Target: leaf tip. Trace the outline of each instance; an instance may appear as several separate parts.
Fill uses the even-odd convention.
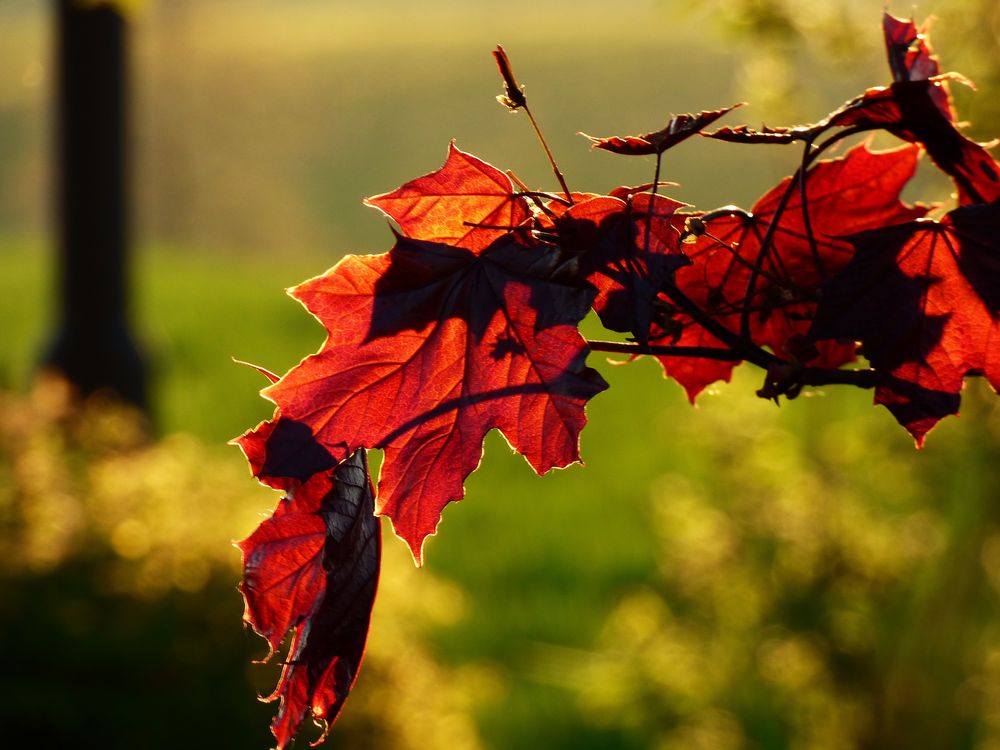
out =
[[[270,381],[271,385],[275,383],[281,378],[271,371],[263,367],[238,358],[234,356],[231,356],[231,361],[257,371]]]

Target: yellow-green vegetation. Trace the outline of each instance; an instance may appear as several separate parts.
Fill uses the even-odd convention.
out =
[[[264,642],[240,632],[239,555],[231,539],[250,532],[276,495],[252,483],[244,467],[192,435],[177,433],[152,442],[141,417],[99,397],[71,409],[65,384],[42,379],[27,398],[0,392],[0,579],[5,593],[0,608],[0,634],[8,645],[7,671],[19,678],[0,682],[6,732],[51,744],[98,744],[110,747],[176,747],[196,741],[199,746],[267,747],[267,714],[253,702],[254,692],[266,695],[277,677],[277,665],[250,664],[267,653]],[[392,545],[387,552],[374,631],[366,656],[365,677],[351,701],[352,709],[338,726],[338,735],[353,748],[483,748],[471,712],[475,705],[504,689],[493,669],[469,663],[456,669],[442,664],[426,646],[427,630],[460,622],[467,605],[463,592],[426,572],[415,571],[403,547]]]
[[[658,542],[657,573],[647,583],[624,592],[590,649],[538,646],[535,675],[577,692],[579,712],[596,726],[621,730],[640,747],[686,750],[881,748],[995,748],[1000,739],[997,705],[1000,635],[998,573],[1000,538],[1000,409],[983,383],[973,383],[966,394],[964,424],[943,427],[920,456],[901,443],[890,420],[864,418],[846,403],[857,394],[831,397],[826,409],[814,399],[787,407],[804,412],[790,420],[770,404],[731,393],[673,426],[673,440],[695,459],[687,466],[662,473],[649,486],[652,525]]]

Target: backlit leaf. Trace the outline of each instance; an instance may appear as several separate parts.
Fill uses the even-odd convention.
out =
[[[238,545],[243,554],[244,577],[240,587],[246,602],[245,620],[266,639],[273,654],[287,633],[292,632],[291,644],[278,685],[268,700],[281,700],[272,728],[280,749],[286,747],[308,715],[326,731],[338,715],[355,681],[364,651],[377,584],[381,552],[380,525],[374,515],[373,493],[363,450],[358,452],[330,472],[318,473],[283,497],[273,515]]]
[[[812,333],[816,339],[835,337],[861,341],[865,355],[884,377],[876,392],[876,402],[887,406],[921,445],[927,432],[943,417],[957,412],[963,378],[969,374],[984,374],[995,390],[1000,386],[1000,203],[957,208],[939,222],[924,219],[895,226],[873,229],[849,238],[858,250],[849,265],[826,285]]]
[[[579,460],[578,443],[586,401],[607,386],[597,373],[584,365],[588,349],[575,328],[593,302],[594,290],[576,278],[575,265],[543,246],[527,246],[508,234],[476,253],[464,248],[399,238],[391,253],[379,256],[348,256],[326,274],[296,287],[292,292],[327,328],[328,338],[320,352],[308,358],[263,392],[277,404],[280,417],[307,426],[319,444],[337,458],[362,447],[386,450],[378,485],[377,511],[390,517],[396,532],[408,542],[419,562],[423,540],[436,529],[443,506],[464,496],[463,481],[479,465],[484,435],[497,427],[539,474]]]

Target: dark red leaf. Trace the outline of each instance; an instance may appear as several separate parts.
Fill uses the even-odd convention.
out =
[[[678,269],[674,278],[681,291],[731,331],[739,333],[743,308],[750,305],[750,336],[757,345],[767,346],[781,356],[804,356],[799,340],[808,331],[815,311],[819,283],[845,266],[854,249],[837,236],[924,216],[925,207],[908,208],[898,200],[900,192],[914,172],[919,150],[911,146],[884,152],[873,152],[863,143],[837,159],[817,162],[807,173],[808,229],[800,191],[794,187],[766,253],[761,257],[761,243],[792,178],[787,178],[756,202],[751,213],[724,210],[704,219],[708,231],[685,248],[692,265]],[[659,357],[668,375],[680,382],[692,400],[707,384],[720,379],[728,380],[735,363],[685,357]],[[665,329],[663,343],[718,347],[722,344],[688,316],[677,314],[672,321],[677,327]],[[854,358],[853,347],[824,341],[810,364],[833,368]],[[752,298],[746,298],[752,266],[761,267]],[[816,243],[809,242],[809,227]]]
[[[988,203],[1000,198],[1000,166],[982,146],[964,137],[941,111],[934,97],[935,88],[944,84],[939,80],[922,80],[918,81],[900,81],[887,88],[874,88],[836,112],[828,121],[829,125],[846,127],[853,126],[884,128],[903,140],[921,144],[938,167],[952,177],[958,189],[960,204]]]
[[[700,133],[706,137],[730,142],[745,143],[784,144],[808,139],[817,133],[816,126],[795,127],[791,128],[787,127],[772,128],[765,125],[758,130],[746,125],[741,125],[733,127],[724,127],[709,133]]]
[[[584,364],[588,349],[575,328],[593,302],[594,290],[577,279],[576,266],[545,246],[525,246],[508,234],[476,254],[467,249],[400,238],[391,252],[380,256],[348,256],[323,276],[308,281],[290,291],[327,327],[328,339],[319,353],[305,360],[263,393],[276,402],[281,418],[306,425],[322,446],[337,458],[361,447],[385,449],[378,489],[378,512],[389,516],[419,562],[424,538],[435,531],[443,506],[464,496],[463,481],[479,465],[485,433],[497,427],[540,474],[579,460],[578,443],[586,401],[607,386],[600,376]]]
[[[631,333],[640,341],[645,341],[650,327],[653,304],[664,281],[672,271],[689,261],[678,249],[679,231],[674,225],[674,213],[684,204],[659,196],[655,197],[654,210],[650,212],[650,195],[641,193],[628,201],[608,196],[596,197],[576,203],[564,211],[554,222],[560,248],[571,256],[578,258],[582,275],[599,290],[593,306],[605,327],[611,330]],[[647,237],[646,224],[651,228]]]
[[[463,152],[451,142],[447,161],[441,169],[407,183],[394,191],[368,198],[364,203],[379,209],[398,224],[404,236],[413,239],[449,244],[478,252],[507,232],[508,228],[519,226],[531,214],[523,198],[514,194],[511,180],[500,170],[470,154]]]
[[[240,587],[246,602],[245,620],[268,641],[272,654],[289,630],[293,633],[289,652],[277,687],[268,700],[280,699],[280,707],[271,727],[281,749],[289,743],[308,714],[325,732],[336,718],[353,686],[363,655],[378,578],[381,550],[380,525],[374,515],[373,493],[363,450],[357,452],[332,471],[317,474],[282,498],[273,516],[262,523],[252,535],[238,544],[243,554],[244,577]]]
[[[592,148],[605,150],[624,155],[643,155],[660,154],[695,134],[741,104],[738,103],[719,110],[703,111],[694,114],[688,113],[671,116],[666,126],[657,131],[634,136],[615,136],[600,138],[581,133],[592,142]]]
[[[305,482],[315,474],[333,468],[347,452],[345,446],[338,446],[335,455],[317,443],[309,427],[301,423],[276,415],[272,420],[262,423],[234,441],[243,451],[254,475],[263,483],[275,489],[290,490]]]
[[[812,333],[814,338],[843,338],[861,341],[866,357],[885,378],[876,390],[876,402],[886,405],[921,445],[925,435],[942,417],[957,412],[963,379],[968,373],[984,374],[995,389],[1000,385],[1000,203],[957,208],[939,222],[924,219],[899,225],[870,230],[849,238],[858,250],[850,264],[824,287],[823,298]]]
[[[939,62],[929,45],[928,32],[929,20],[918,28],[913,20],[904,21],[884,12],[883,17],[883,29],[889,65],[894,81],[922,81],[934,78],[941,73]],[[956,118],[946,81],[942,81],[940,85],[931,88],[930,95],[936,105],[949,121],[954,122]]]

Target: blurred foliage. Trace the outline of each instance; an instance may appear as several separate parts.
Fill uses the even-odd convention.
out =
[[[703,467],[663,474],[649,489],[659,547],[659,575],[653,583],[624,593],[589,653],[549,647],[538,648],[538,677],[578,690],[580,713],[597,727],[614,727],[633,739],[633,746],[674,750],[789,750],[941,748],[996,748],[1000,743],[1000,494],[1000,408],[987,386],[976,381],[964,396],[964,418],[974,423],[969,430],[940,437],[943,455],[910,457],[884,439],[882,425],[853,418],[814,422],[809,432],[791,433],[774,407],[750,398],[726,399],[731,412],[695,415],[675,425],[676,440],[699,455]]]
[[[0,640],[8,646],[0,689],[0,716],[7,735],[38,746],[98,746],[110,748],[267,747],[272,740],[266,727],[275,708],[254,702],[254,692],[265,696],[276,683],[278,664],[251,664],[267,654],[264,641],[240,629],[241,599],[235,587],[240,557],[229,541],[251,531],[269,494],[250,480],[242,461],[180,433],[151,443],[141,417],[99,397],[75,407],[63,383],[43,379],[28,400],[0,392],[0,612]],[[471,712],[476,703],[504,689],[492,671],[470,664],[456,670],[442,665],[425,643],[430,630],[458,622],[464,610],[464,597],[457,588],[415,571],[403,547],[389,544],[364,670],[331,747],[480,750],[480,743]]]
[[[127,15],[139,12],[149,7],[152,0],[73,0],[74,3],[84,8],[98,8],[104,6],[115,8],[120,12]]]
[[[820,70],[866,70],[868,86],[883,85],[891,81],[881,40],[879,6],[865,0],[840,0],[822,3],[797,3],[790,0],[709,0],[693,12],[714,19],[714,26],[723,38],[737,47],[744,58],[738,81],[744,96],[768,110],[795,116],[803,101],[820,106],[812,120],[818,119],[841,102],[828,100],[824,110],[816,95],[828,93],[815,77]],[[971,122],[971,136],[988,141],[1000,136],[1000,99],[991,93],[1000,89],[1000,6],[993,0],[940,0],[917,3],[885,3],[886,9],[898,17],[915,19],[919,24],[930,18],[929,35],[945,71],[959,71],[975,81],[984,93],[976,96],[960,89],[960,114]],[[691,14],[682,3],[663,0],[675,12]]]

